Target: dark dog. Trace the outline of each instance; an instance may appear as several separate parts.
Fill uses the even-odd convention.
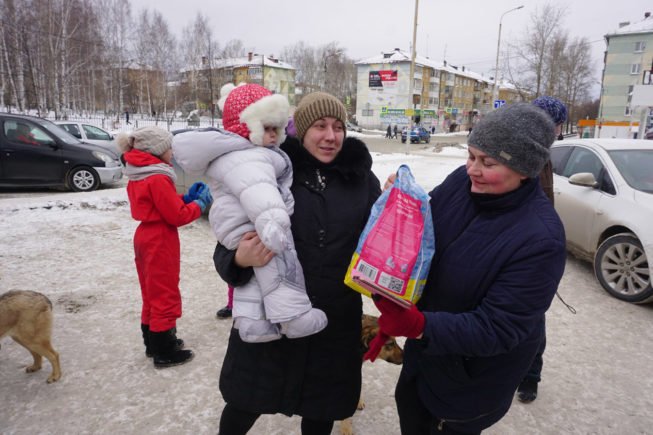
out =
[[[59,355],[53,348],[51,344],[52,318],[52,305],[49,299],[41,293],[30,291],[11,291],[0,295],[0,339],[5,335],[9,335],[18,343],[30,351],[34,361],[32,365],[26,368],[26,372],[31,373],[41,369],[43,356],[49,360],[52,366],[52,372],[46,381],[50,383],[55,382],[61,378]]]
[[[374,316],[363,314],[362,319],[361,343],[365,353],[369,348],[369,342],[379,333],[378,318]],[[386,342],[377,357],[390,363],[399,365],[403,363],[403,350],[397,343],[394,337],[390,337]],[[354,417],[349,417],[341,422],[340,430],[342,435],[353,435],[352,418]],[[365,405],[361,396],[357,409],[362,410]]]

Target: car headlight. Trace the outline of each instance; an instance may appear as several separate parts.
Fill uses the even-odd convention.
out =
[[[94,156],[98,159],[103,161],[106,165],[111,163],[115,160],[112,157],[105,153],[98,151],[92,151],[93,156]]]

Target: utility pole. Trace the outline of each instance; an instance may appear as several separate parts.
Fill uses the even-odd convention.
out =
[[[406,154],[409,154],[410,150],[410,142],[411,144],[410,136],[413,126],[413,122],[415,114],[415,105],[413,92],[414,86],[415,65],[416,51],[416,34],[418,19],[418,10],[419,0],[415,0],[415,9],[414,18],[413,33],[412,48],[410,69],[409,88],[409,98],[408,102],[413,108],[413,113],[410,118],[409,127],[407,132],[406,149]]]

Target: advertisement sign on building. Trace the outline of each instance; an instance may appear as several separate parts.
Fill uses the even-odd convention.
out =
[[[398,77],[398,70],[380,70],[378,71],[369,71],[369,86],[371,89],[382,90],[383,88],[387,88],[396,86],[397,81]]]

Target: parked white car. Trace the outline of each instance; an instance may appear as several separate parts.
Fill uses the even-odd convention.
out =
[[[653,259],[653,143],[645,140],[621,139],[570,139],[554,143],[551,149],[551,158],[554,170],[555,207],[565,227],[568,248],[575,256],[593,262],[595,274],[602,287],[613,296],[621,300],[634,303],[644,303],[653,301],[653,290],[651,280],[653,265],[648,259]]]
[[[348,131],[352,131],[361,133],[362,132],[362,128],[361,127],[350,122],[346,122],[346,130]]]
[[[113,135],[109,132],[101,128],[91,124],[81,122],[69,121],[55,121],[56,124],[83,142],[89,143],[106,148],[120,156],[120,152]]]

